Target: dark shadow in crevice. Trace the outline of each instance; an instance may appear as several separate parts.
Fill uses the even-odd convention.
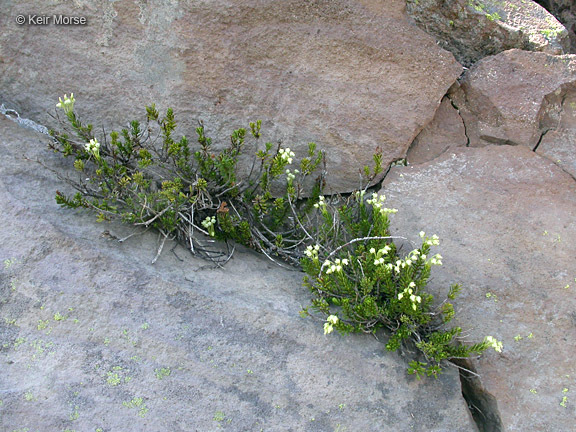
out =
[[[477,426],[479,432],[502,432],[503,428],[496,398],[485,389],[474,367],[470,361],[465,359],[453,360],[453,363],[459,367],[462,394],[467,404],[473,419]]]

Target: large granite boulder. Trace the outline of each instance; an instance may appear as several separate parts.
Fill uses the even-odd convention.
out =
[[[514,48],[558,54],[563,54],[570,49],[570,40],[566,28],[548,11],[533,1],[521,0],[510,0],[506,1],[492,0],[407,0],[407,11],[422,28],[434,36],[443,47],[453,53],[456,59],[465,66],[470,66],[484,57]]]
[[[22,156],[39,159],[67,173],[57,156],[46,149],[39,136],[0,116],[0,260],[0,368],[0,422],[5,430],[161,432],[214,431],[374,431],[467,432],[477,430],[462,395],[457,369],[448,369],[440,379],[419,381],[406,373],[407,359],[385,351],[384,344],[366,335],[323,336],[321,322],[298,317],[300,309],[310,301],[300,272],[284,270],[260,256],[242,249],[222,270],[191,257],[182,247],[167,247],[155,265],[150,264],[157,247],[157,235],[150,233],[135,236],[121,244],[114,239],[132,233],[128,226],[95,223],[94,216],[57,207],[53,192],[68,188],[51,173]]]
[[[468,392],[471,403],[479,408],[478,417],[484,424],[482,430],[514,432],[537,431],[574,431],[575,407],[572,393],[576,387],[576,374],[574,337],[576,329],[576,180],[551,161],[533,152],[526,146],[492,146],[451,149],[431,162],[405,167],[394,167],[385,180],[384,190],[388,205],[400,209],[392,222],[393,231],[417,241],[420,230],[439,235],[441,242],[438,250],[444,258],[444,265],[433,272],[431,286],[436,292],[445,293],[452,282],[462,283],[463,291],[456,304],[458,321],[473,342],[491,334],[504,343],[502,354],[491,351],[470,365],[481,377],[471,382]]]
[[[97,125],[103,124],[106,129],[142,116],[144,105],[155,102],[160,109],[172,107],[183,124],[180,131],[193,138],[197,119],[205,121],[208,134],[227,143],[230,132],[257,119],[263,120],[264,140],[280,140],[298,153],[304,152],[310,140],[329,151],[330,186],[335,190],[344,191],[357,187],[359,169],[370,160],[378,146],[383,150],[385,164],[403,158],[412,140],[432,118],[443,96],[463,70],[452,55],[438,46],[432,37],[421,30],[407,17],[404,0],[380,0],[365,2],[349,0],[318,1],[296,0],[188,2],[144,1],[108,1],[84,2],[24,0],[5,4],[0,17],[0,102],[32,119],[47,122],[59,95],[72,92],[76,95],[78,112]],[[24,15],[28,21],[30,14],[51,17],[61,14],[85,17],[88,24],[79,26],[46,25],[16,24],[17,15]]]

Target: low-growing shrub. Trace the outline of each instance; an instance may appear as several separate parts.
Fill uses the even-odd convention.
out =
[[[409,343],[419,350],[421,358],[409,362],[408,374],[437,376],[448,361],[480,354],[491,346],[500,352],[502,344],[490,336],[472,346],[461,343],[461,327],[446,327],[456,314],[452,302],[461,287],[453,284],[444,301],[438,302],[426,288],[433,266],[442,264],[442,257],[431,249],[439,244],[438,237],[420,233],[421,245],[405,251],[394,240],[409,243],[405,238],[389,235],[389,216],[397,210],[386,208],[384,195],[368,192],[369,187],[383,170],[381,153],[374,154],[374,168],[363,167],[364,188],[348,195],[324,195],[325,173],[324,154],[311,142],[297,169],[291,168],[296,156],[290,148],[268,142],[260,146],[261,122],[249,123],[249,129],[237,129],[231,134],[229,144],[216,151],[201,122],[196,129],[195,147],[185,136],[175,137],[176,121],[171,108],[162,116],[154,106],[147,107],[145,122],[132,121],[126,129],[97,137],[91,124],[83,124],[74,111],[73,94],[56,105],[64,111],[65,119],[59,118],[59,130],[50,130],[52,149],[72,159],[78,176],[64,178],[78,191],[71,197],[57,191],[55,200],[64,207],[89,209],[97,213],[98,220],[120,219],[135,226],[156,229],[163,237],[155,259],[159,256],[166,239],[175,239],[188,247],[190,251],[221,265],[233,254],[233,241],[258,250],[273,260],[301,267],[306,273],[304,283],[313,295],[311,304],[302,314],[319,313],[325,317],[324,332],[365,332],[375,334],[380,328],[388,331],[387,350],[394,351]],[[245,169],[239,162],[251,146],[253,152],[251,164]],[[222,241],[230,248],[224,252],[204,236]]]

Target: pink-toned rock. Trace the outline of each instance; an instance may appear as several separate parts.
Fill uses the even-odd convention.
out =
[[[576,86],[572,85],[562,87],[545,98],[545,102],[541,111],[541,118],[540,122],[541,126],[544,130],[544,134],[540,143],[536,148],[536,152],[548,158],[557,164],[574,177],[576,177]]]
[[[464,124],[458,112],[452,105],[448,98],[444,98],[436,113],[434,118],[422,131],[414,140],[407,154],[406,160],[410,164],[419,164],[434,159],[451,147],[467,146],[467,139]]]
[[[523,145],[534,148],[539,141],[542,134],[549,126],[540,123],[542,116],[541,112],[546,96],[558,90],[563,86],[576,82],[576,56],[572,55],[554,56],[538,52],[530,52],[514,49],[482,60],[469,70],[458,89],[450,96],[460,111],[465,123],[471,146],[482,146],[488,144],[500,144]]]
[[[366,335],[324,336],[320,322],[299,317],[299,310],[309,302],[309,291],[302,286],[302,273],[280,268],[266,258],[240,248],[224,269],[211,267],[207,262],[193,258],[183,247],[167,247],[154,266],[150,264],[158,246],[156,233],[148,232],[120,243],[114,239],[134,233],[133,228],[115,223],[97,223],[93,215],[59,208],[53,199],[56,189],[66,191],[69,186],[21,155],[42,159],[52,167],[66,169],[59,156],[45,148],[37,135],[0,116],[0,366],[2,373],[0,383],[0,431],[112,431],[117,432],[266,431],[469,432],[477,430],[461,394],[458,373],[452,368],[437,380],[418,380],[406,373],[407,361],[395,353],[387,353],[382,343]]]
[[[419,230],[439,234],[441,242],[437,250],[444,258],[444,265],[433,270],[431,288],[444,294],[451,283],[460,282],[464,288],[457,302],[457,321],[469,334],[469,341],[477,341],[490,334],[504,343],[503,353],[488,352],[473,364],[481,378],[483,390],[494,397],[497,405],[483,415],[501,421],[500,428],[484,429],[510,432],[543,431],[574,431],[575,407],[571,395],[576,385],[575,342],[576,326],[576,181],[551,161],[538,155],[525,146],[487,146],[483,148],[465,148],[451,149],[432,162],[406,167],[394,167],[386,179],[383,191],[388,198],[388,205],[400,209],[392,223],[393,231],[417,241]]]
[[[78,111],[96,125],[103,123],[106,127],[141,116],[144,105],[155,102],[159,108],[173,107],[178,118],[184,121],[181,131],[193,138],[197,119],[204,119],[209,136],[226,143],[231,131],[257,119],[263,119],[264,140],[280,140],[301,155],[311,140],[329,151],[330,186],[335,190],[345,191],[357,187],[359,169],[370,161],[377,146],[383,150],[385,164],[404,157],[412,140],[433,117],[442,97],[463,70],[451,54],[438,47],[432,37],[415,26],[406,16],[404,0],[335,1],[281,0],[231,2],[223,0],[207,3],[148,1],[49,2],[25,0],[6,4],[0,17],[0,101],[36,120],[47,120],[46,111],[52,111],[59,95],[74,92]],[[16,25],[17,14],[33,15],[67,14],[87,17],[86,26]]]

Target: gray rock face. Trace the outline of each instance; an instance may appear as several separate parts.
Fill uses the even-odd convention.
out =
[[[521,0],[500,1],[496,0],[407,0],[407,11],[420,26],[435,37],[443,47],[453,53],[457,60],[465,66],[470,66],[484,57],[515,48],[536,51],[541,51],[556,55],[568,52],[570,43],[568,32],[556,18],[539,5],[531,1]]]
[[[568,431],[574,429],[575,410],[571,395],[576,380],[574,336],[576,329],[576,260],[576,181],[559,167],[525,146],[502,146],[451,149],[433,161],[419,165],[393,168],[385,181],[383,191],[388,198],[387,204],[400,210],[392,222],[392,228],[416,241],[420,230],[439,235],[441,242],[438,250],[444,258],[444,265],[433,273],[432,289],[445,293],[452,282],[463,284],[463,291],[457,302],[457,320],[473,341],[491,335],[504,342],[502,354],[491,351],[472,364],[481,376],[481,389],[495,398],[497,405],[486,416],[500,417],[502,427],[498,430],[510,432],[539,431]]]
[[[233,128],[246,127],[249,121],[263,119],[263,140],[281,140],[298,154],[304,153],[311,140],[329,151],[330,186],[339,191],[350,190],[358,186],[358,170],[370,161],[377,147],[382,148],[386,164],[403,157],[413,139],[433,117],[442,97],[463,70],[451,54],[438,47],[432,37],[416,27],[406,15],[404,0],[373,0],[361,2],[345,0],[327,1],[294,0],[229,2],[119,1],[78,2],[25,0],[6,4],[0,19],[0,99],[34,120],[46,121],[58,97],[71,92],[76,96],[78,110],[85,119],[108,128],[142,117],[144,105],[155,102],[162,111],[171,106],[182,123],[181,132],[193,138],[197,119],[205,120],[209,136],[226,143]],[[16,25],[17,14],[43,15],[66,14],[87,17],[86,26]]]
[[[383,344],[365,335],[323,336],[321,323],[299,317],[298,312],[310,299],[301,283],[302,273],[283,270],[248,251],[240,251],[224,269],[210,269],[178,247],[171,252],[169,246],[153,267],[157,236],[148,232],[120,244],[112,239],[130,234],[131,228],[113,224],[97,225],[92,215],[60,209],[53,200],[55,189],[65,191],[67,186],[34,163],[20,158],[24,154],[66,171],[55,154],[50,153],[36,135],[0,117],[0,146],[3,157],[0,163],[0,291],[0,362],[2,373],[0,392],[2,423],[8,430],[148,431],[355,431],[476,431],[462,396],[457,371],[450,368],[440,379],[418,381],[406,374],[407,360],[385,352]]]
[[[576,55],[551,56],[545,53],[530,52],[514,49],[482,60],[469,70],[458,89],[449,96],[459,109],[464,121],[471,146],[481,146],[489,144],[502,144],[523,145],[533,148],[539,143],[543,133],[556,127],[555,119],[549,113],[555,102],[551,104],[550,99],[556,91],[566,95],[576,80]]]

